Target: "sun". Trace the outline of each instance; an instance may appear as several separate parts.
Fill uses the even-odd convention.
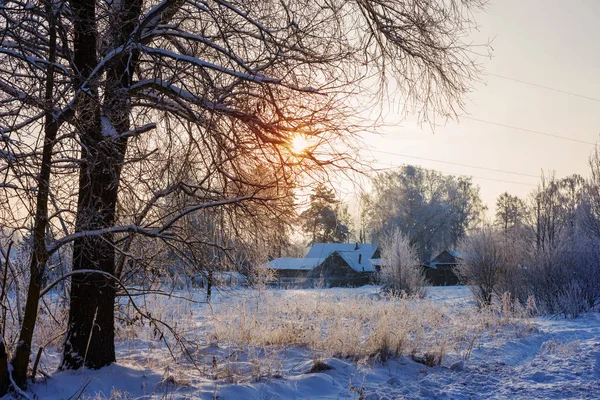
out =
[[[294,153],[298,154],[303,152],[306,151],[309,146],[309,144],[307,140],[301,135],[295,135],[291,142],[291,149]]]

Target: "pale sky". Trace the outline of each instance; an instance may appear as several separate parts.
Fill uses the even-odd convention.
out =
[[[600,138],[600,25],[600,0],[519,0],[498,0],[489,4],[487,12],[478,15],[479,32],[473,34],[473,42],[480,43],[492,40],[492,59],[480,59],[483,66],[482,83],[476,84],[466,103],[466,116],[473,118],[594,143]],[[558,139],[464,118],[436,127],[434,134],[429,126],[420,127],[410,119],[402,121],[397,106],[393,106],[384,116],[384,123],[388,126],[381,129],[382,137],[364,137],[374,151],[384,151],[425,158],[539,176],[541,171],[555,170],[558,178],[575,173],[588,177],[588,158],[594,145]],[[524,198],[538,182],[538,178],[471,168],[373,152],[382,167],[410,163],[452,174],[470,175],[481,188],[482,199],[490,209],[489,216],[493,215],[495,199],[504,191]],[[587,99],[505,79],[488,74],[496,74],[596,99]],[[352,202],[347,190],[341,190],[347,201]],[[523,183],[497,182],[483,178]]]

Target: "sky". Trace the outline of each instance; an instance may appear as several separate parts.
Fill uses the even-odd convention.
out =
[[[377,167],[388,167],[392,165],[413,164],[451,174],[472,176],[474,182],[480,186],[482,199],[489,207],[488,216],[493,216],[496,197],[505,191],[524,198],[533,190],[542,171],[555,171],[558,178],[575,173],[588,177],[588,159],[594,145],[600,138],[600,53],[597,41],[600,36],[600,1],[592,0],[496,0],[489,4],[486,11],[475,16],[480,28],[469,37],[475,44],[491,41],[492,57],[478,59],[483,69],[480,82],[474,84],[472,92],[467,96],[465,111],[458,121],[449,121],[433,130],[429,125],[419,126],[413,117],[403,118],[397,104],[384,105],[382,124],[377,135],[365,134],[364,140],[369,146]],[[341,188],[342,199],[352,205],[354,200],[353,190]],[[447,163],[471,165],[487,169],[460,166]],[[559,139],[548,135],[567,137],[573,140]],[[517,174],[492,171],[488,169],[509,171]],[[385,154],[381,151],[404,155]]]

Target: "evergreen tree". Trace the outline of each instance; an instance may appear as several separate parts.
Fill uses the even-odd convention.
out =
[[[303,227],[305,232],[311,235],[311,244],[319,242],[332,243],[342,243],[347,241],[350,234],[350,230],[348,226],[349,216],[346,207],[337,199],[333,190],[321,184],[314,189],[310,197],[310,207],[301,214],[303,221]]]

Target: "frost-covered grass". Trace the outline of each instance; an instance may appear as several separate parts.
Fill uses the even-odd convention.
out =
[[[251,293],[214,306],[211,315],[206,318],[206,339],[216,346],[242,346],[279,347],[300,346],[328,356],[373,362],[382,361],[402,355],[426,362],[431,365],[440,365],[448,351],[467,359],[473,345],[484,337],[498,337],[503,335],[522,334],[529,328],[527,322],[493,309],[479,311],[471,307],[458,310],[433,301],[387,296],[358,294],[351,291],[290,291],[286,292],[267,291]]]
[[[424,300],[383,297],[377,294],[379,287],[370,286],[357,289],[289,290],[236,290],[216,294],[211,305],[155,295],[136,299],[153,315],[173,327],[172,332],[159,325],[142,320],[117,322],[117,364],[97,371],[53,372],[59,361],[59,340],[47,346],[40,366],[51,378],[38,380],[33,389],[39,399],[82,398],[146,399],[243,398],[431,398],[447,392],[451,398],[471,398],[508,397],[513,389],[523,398],[552,397],[552,383],[579,385],[587,391],[598,388],[597,378],[600,374],[600,349],[592,344],[600,340],[600,324],[596,314],[585,316],[597,326],[580,319],[574,321],[526,319],[527,310],[515,309],[507,299],[495,309],[479,311],[465,287],[428,288],[429,298]],[[41,321],[48,326],[38,338],[48,341],[51,336],[51,316],[44,314]],[[135,313],[123,300],[120,316]],[[573,387],[573,397],[585,398],[586,391]],[[178,293],[202,301],[204,293]],[[545,385],[541,396],[535,394],[536,385]],[[565,369],[555,370],[566,359]]]

